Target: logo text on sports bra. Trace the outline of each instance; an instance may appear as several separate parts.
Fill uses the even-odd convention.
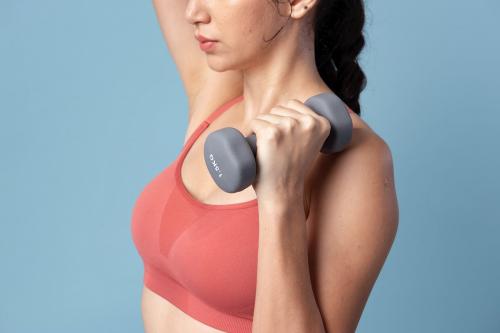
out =
[[[211,161],[211,165],[213,166],[214,170],[218,172],[218,176],[220,179],[223,175],[223,174],[220,169],[212,153],[211,155],[210,153],[209,157]]]

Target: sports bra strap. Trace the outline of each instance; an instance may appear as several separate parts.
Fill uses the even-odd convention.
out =
[[[222,113],[226,111],[228,109],[233,105],[243,99],[243,95],[240,95],[233,99],[226,102],[209,115],[204,121],[209,123],[209,124]]]

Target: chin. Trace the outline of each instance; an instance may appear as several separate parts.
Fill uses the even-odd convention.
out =
[[[215,55],[208,55],[207,58],[207,63],[210,68],[214,71],[219,72],[223,72],[231,70],[236,70],[239,68],[233,63],[231,63],[220,58]]]

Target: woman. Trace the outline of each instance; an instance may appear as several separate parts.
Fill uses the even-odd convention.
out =
[[[356,60],[363,47],[364,8],[360,0],[153,0],[154,7],[171,55],[177,65],[189,102],[189,122],[185,144],[178,158],[147,185],[137,200],[132,217],[133,239],[144,262],[145,273],[142,300],[142,313],[146,332],[354,332],[369,295],[395,238],[399,215],[393,176],[392,156],[388,146],[360,117],[359,96],[365,85],[365,77]],[[208,134],[223,127],[234,127],[245,135],[256,133],[259,174],[253,185],[237,193],[225,193],[213,182],[203,160],[203,143]],[[334,92],[347,104],[353,124],[353,140],[344,151],[330,155],[318,153],[330,130],[328,122],[303,104],[306,99],[323,92]]]

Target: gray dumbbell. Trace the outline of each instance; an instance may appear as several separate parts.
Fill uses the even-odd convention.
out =
[[[254,182],[258,169],[255,156],[257,149],[255,133],[245,137],[236,129],[229,126],[212,132],[207,137],[204,146],[204,157],[206,165],[212,177],[217,185],[226,192],[231,193],[242,191]],[[349,144],[352,134],[352,122],[346,106],[337,95],[328,92],[309,97],[304,104],[320,115],[328,119],[331,125],[330,133],[321,149],[322,153],[330,154],[341,151]]]

